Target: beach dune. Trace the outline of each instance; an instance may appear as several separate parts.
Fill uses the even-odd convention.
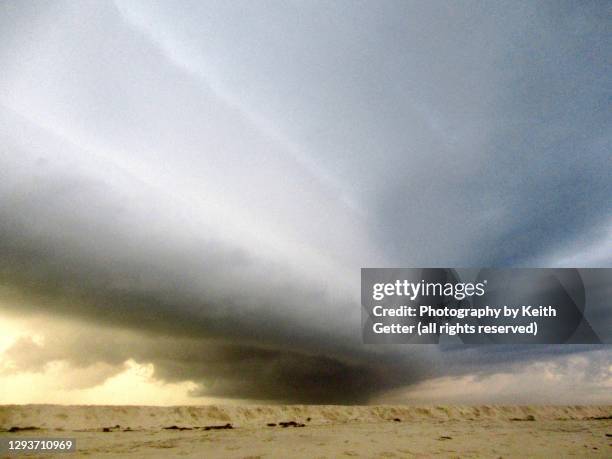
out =
[[[191,406],[163,407],[139,406],[0,405],[0,437],[76,437],[78,453],[96,457],[130,456],[137,457],[177,456],[190,457],[287,457],[382,457],[548,457],[552,456],[609,457],[612,452],[612,406],[333,406],[329,405]]]

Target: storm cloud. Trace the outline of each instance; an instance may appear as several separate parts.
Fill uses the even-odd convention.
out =
[[[164,381],[196,381],[195,395],[287,402],[364,403],[378,395],[435,378],[493,374],[500,361],[517,368],[577,353],[610,363],[609,347],[562,346],[494,349],[421,346],[364,346],[360,339],[359,268],[369,266],[565,266],[612,266],[612,221],[610,75],[609,7],[601,3],[349,2],[155,2],[111,2],[4,2],[0,8],[0,287],[0,307],[7,313],[67,321],[47,329],[44,345],[24,338],[5,351],[14,371],[39,371],[49,362],[65,360],[78,367],[106,364],[91,384],[108,377],[129,359],[155,364],[155,376]]]

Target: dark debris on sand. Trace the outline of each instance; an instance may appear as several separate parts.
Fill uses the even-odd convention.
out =
[[[118,424],[113,427],[104,427],[102,430],[102,432],[111,432],[119,430],[121,430],[121,425]],[[122,431],[131,431],[130,427],[127,427],[127,428]]]
[[[23,431],[31,431],[40,430],[40,428],[39,427],[31,426],[21,427],[17,426],[13,426],[6,431],[10,433],[11,433]]]
[[[203,428],[205,431],[212,430],[216,430],[233,429],[233,428],[232,424],[228,423],[224,425],[212,426],[206,426]]]
[[[190,427],[178,426],[174,425],[162,428],[165,430],[174,430],[181,431],[198,429],[206,431],[213,430],[218,430],[233,429],[234,427],[229,423],[222,425],[214,425],[198,427]]]
[[[288,421],[284,422],[279,422],[279,425],[284,428],[289,427],[305,427],[305,424],[301,423],[298,423],[294,421]]]

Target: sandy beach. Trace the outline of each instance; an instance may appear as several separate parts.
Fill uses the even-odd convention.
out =
[[[612,406],[551,407],[541,406],[420,407],[390,406],[210,406],[163,407],[113,406],[7,405],[0,407],[0,436],[5,438],[30,437],[68,437],[77,439],[77,456],[104,457],[204,457],[237,458],[294,457],[305,458],[365,457],[369,458],[388,457],[609,457],[612,452]],[[52,457],[36,454],[31,456]]]

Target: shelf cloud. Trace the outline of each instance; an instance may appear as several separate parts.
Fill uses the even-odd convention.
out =
[[[44,340],[22,335],[0,353],[0,375],[42,371],[49,362],[64,361],[76,368],[91,368],[83,385],[96,386],[121,371],[128,360],[154,364],[154,377],[167,383],[194,382],[191,396],[308,403],[362,403],[431,381],[466,380],[497,374],[499,361],[509,362],[528,378],[571,354],[608,371],[597,379],[600,388],[609,384],[612,355],[606,346],[499,347],[493,350],[447,346],[366,346],[361,342],[359,288],[360,267],[407,266],[492,267],[517,266],[611,267],[612,201],[610,140],[608,20],[602,4],[504,3],[335,2],[184,2],[179,6],[163,2],[4,2],[0,7],[0,280],[0,315],[27,317]]]

